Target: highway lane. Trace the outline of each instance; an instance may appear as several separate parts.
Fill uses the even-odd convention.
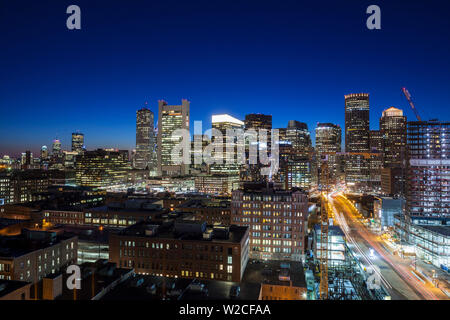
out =
[[[381,281],[384,287],[389,293],[394,300],[411,300],[434,299],[431,295],[422,294],[423,289],[417,283],[411,284],[414,279],[403,270],[399,270],[387,255],[387,251],[379,245],[375,243],[373,237],[366,231],[364,226],[356,219],[352,213],[352,209],[348,203],[343,199],[338,196],[330,199],[335,211],[335,219],[342,228],[346,228],[348,233],[347,237],[352,239],[349,242],[349,246],[356,256],[361,261],[363,265],[370,267],[371,264],[377,265],[381,273],[380,275]],[[371,255],[371,248],[373,249],[374,255]]]

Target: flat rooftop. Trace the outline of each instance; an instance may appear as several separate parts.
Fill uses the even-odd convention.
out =
[[[206,295],[188,290],[184,294],[179,300],[230,300],[230,289],[234,286],[240,286],[240,295],[232,300],[258,300],[261,288],[261,283],[246,283],[232,282],[212,280],[201,280],[200,282],[204,284],[208,291],[208,294]]]
[[[72,234],[76,235],[78,237],[78,241],[87,242],[97,243],[102,244],[108,244],[109,240],[109,233],[117,231],[121,228],[108,228],[106,227],[101,230],[97,227],[80,225],[56,225],[52,230],[61,231]]]
[[[301,192],[307,194],[305,190],[295,187],[289,190],[278,189],[273,183],[268,183],[247,182],[243,184],[243,188],[238,189],[245,194],[253,194],[270,195],[291,196],[293,192]]]
[[[89,209],[90,212],[109,212],[114,211],[112,212],[135,213],[155,213],[163,211],[161,205],[154,203],[158,200],[154,199],[155,200],[142,199],[131,199],[133,200],[128,200],[123,203],[110,203],[106,205]]]
[[[22,281],[8,280],[2,280],[4,279],[0,280],[0,298],[1,298],[25,286],[30,285],[30,283]]]
[[[231,201],[227,200],[223,200],[203,199],[191,199],[179,205],[177,208],[222,208],[226,209],[231,207]]]
[[[81,290],[77,290],[76,296],[77,300],[91,300],[93,295],[98,295],[105,288],[125,277],[133,271],[129,269],[118,268],[115,263],[108,262],[107,260],[98,260],[94,263],[87,262],[80,265],[81,273]],[[71,274],[62,273],[63,292],[62,295],[56,298],[56,300],[74,300],[73,290],[70,290],[64,285]]]
[[[302,263],[295,261],[264,261],[254,260],[250,259],[248,263],[241,283],[263,283],[284,286],[289,286],[291,281],[293,286],[306,288],[306,282]]]
[[[0,229],[2,229],[16,224],[20,224],[25,222],[29,222],[31,220],[18,220],[14,219],[0,218]]]
[[[22,256],[31,252],[49,247],[54,245],[64,240],[70,239],[76,235],[69,233],[58,233],[50,231],[36,230],[28,229],[28,237],[24,232],[25,229],[22,229],[22,233],[20,235],[8,236],[0,236],[0,257],[7,258],[13,258]],[[45,238],[39,237],[33,238],[32,234],[36,234],[38,233],[42,235],[45,234]]]
[[[180,294],[187,289],[187,288],[192,281],[191,279],[177,278],[169,278],[146,275],[136,275],[119,284],[112,290],[103,296],[101,300],[139,301],[146,300],[161,300],[165,290],[166,297],[170,300],[177,300]],[[171,292],[179,291],[176,295],[171,293]]]
[[[135,224],[118,232],[119,235],[124,235],[136,237],[169,239],[190,240],[199,240],[207,242],[218,242],[222,243],[226,242],[233,243],[240,243],[248,230],[248,226],[240,226],[232,225],[226,229],[229,232],[220,232],[224,230],[216,226],[207,225],[203,221],[189,220],[179,220],[153,221],[142,221]],[[211,239],[205,239],[204,237],[204,231],[211,232]],[[202,225],[206,225],[206,229],[202,230]],[[180,229],[184,225],[186,225],[181,232]],[[149,230],[155,231],[150,234]]]
[[[199,281],[208,290],[207,294],[191,291],[190,286],[194,280],[183,278],[169,278],[146,275],[139,275],[137,274],[118,285],[104,296],[102,300],[140,301],[147,300],[160,300],[164,297],[169,300],[226,300],[230,299],[229,294],[232,286],[240,286],[240,295],[234,300],[257,300],[260,292],[261,284],[257,283],[246,283],[230,282],[214,280],[203,280]]]

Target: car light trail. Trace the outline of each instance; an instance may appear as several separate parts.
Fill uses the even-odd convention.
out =
[[[391,289],[392,287],[389,283],[374,264],[373,263],[369,257],[364,253],[360,246],[353,238],[350,234],[350,230],[346,221],[342,214],[337,211],[335,207],[336,206],[332,206],[336,219],[343,230],[346,237],[349,241],[363,258],[366,261],[367,265],[371,266],[374,271],[379,277],[383,285],[388,288]]]
[[[431,292],[421,283],[411,275],[410,270],[399,264],[394,263],[389,256],[384,253],[385,249],[381,248],[377,243],[371,240],[371,236],[361,223],[358,221],[350,214],[349,217],[362,227],[357,229],[357,231],[375,250],[403,279],[406,282],[411,286],[415,288],[423,297],[429,300],[438,300],[436,296]],[[343,195],[339,195],[340,200],[341,199],[340,203],[346,207],[352,214],[352,207],[347,203],[348,199]],[[342,216],[341,219],[346,220]]]

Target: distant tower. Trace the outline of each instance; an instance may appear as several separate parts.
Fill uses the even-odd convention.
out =
[[[136,112],[136,153],[134,159],[134,167],[137,169],[148,169],[153,172],[156,171],[156,154],[154,153],[155,149],[154,121],[154,113],[147,108],[147,102],[145,107],[141,109]]]
[[[380,129],[383,141],[383,150],[384,154],[383,165],[385,167],[404,167],[403,161],[406,155],[407,133],[407,120],[401,109],[391,107],[385,110],[384,110],[380,119]]]
[[[253,129],[257,131],[260,129],[264,129],[267,130],[267,147],[270,151],[271,141],[272,119],[272,115],[258,114],[247,114],[245,117],[245,128],[246,130]]]
[[[53,142],[52,149],[52,155],[60,155],[62,154],[61,143],[59,139],[55,139]]]
[[[369,108],[369,94],[363,93],[345,95],[345,150],[346,154],[345,175],[347,186],[354,186],[360,190],[368,187],[370,182],[370,160],[369,156],[370,150]]]
[[[80,153],[84,151],[84,134],[82,133],[72,133],[72,146],[71,150],[74,152]]]
[[[210,169],[212,174],[237,175],[240,173],[240,164],[238,163],[237,154],[239,150],[239,139],[236,137],[228,143],[226,140],[227,130],[242,130],[242,134],[244,127],[244,122],[241,121],[227,114],[220,115],[212,115],[212,128],[219,130],[223,136],[223,143],[222,164],[212,164]],[[226,163],[228,159],[233,159],[232,163]],[[227,153],[233,150],[230,154]],[[241,147],[244,146],[242,142]],[[228,146],[228,152],[226,151]]]
[[[369,117],[369,94],[365,93],[358,94],[353,94],[345,95],[345,152],[361,153],[370,151],[370,140]]]
[[[295,187],[299,187],[307,190],[310,186],[312,182],[312,176],[313,172],[312,165],[312,144],[309,130],[307,124],[305,123],[294,120],[289,120],[286,130],[286,141],[290,142],[291,149],[291,153],[284,169],[285,173],[284,181],[286,190]]]
[[[315,131],[316,147],[316,151],[319,159],[328,158],[328,163],[327,161],[330,177],[329,175],[329,179],[334,182],[337,177],[339,173],[339,157],[338,155],[341,151],[341,137],[342,135],[340,126],[335,124],[329,123],[318,123]]]
[[[52,149],[52,153],[50,159],[49,168],[54,169],[61,169],[63,168],[64,160],[64,154],[61,148],[61,143],[59,139],[55,139],[53,142]]]
[[[30,169],[29,168],[32,163],[33,159],[33,153],[32,155],[31,151],[27,151],[24,153],[22,153],[21,160],[22,168],[26,169]]]
[[[189,132],[190,108],[190,103],[187,99],[182,99],[182,105],[168,105],[166,101],[160,100],[158,103],[158,131],[157,144],[158,150],[157,154],[158,160],[158,175],[163,176],[185,175],[189,173],[189,164],[175,164],[172,159],[172,149],[181,142],[181,137],[175,139],[172,135],[175,130],[180,129],[185,129]]]
[[[291,142],[294,154],[298,157],[308,158],[311,150],[312,144],[309,130],[307,124],[305,123],[294,120],[289,120],[286,132],[286,136],[287,140]]]
[[[41,161],[47,160],[49,157],[48,149],[47,146],[43,145],[41,149],[40,154]]]

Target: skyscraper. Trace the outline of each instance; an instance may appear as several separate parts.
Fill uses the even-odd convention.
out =
[[[391,107],[383,111],[382,116],[380,119],[380,130],[382,138],[382,149],[383,153],[381,181],[382,191],[387,194],[392,195],[404,195],[406,186],[406,172],[407,138],[407,120],[405,116],[403,116],[403,111],[393,107]]]
[[[61,143],[59,139],[55,139],[53,142],[52,148],[52,152],[50,164],[51,169],[62,169],[63,167],[64,158],[64,154],[61,147]]]
[[[49,156],[47,145],[46,147],[45,145],[41,147],[40,156],[41,162],[44,161],[48,160]]]
[[[407,120],[405,116],[403,116],[403,111],[393,107],[391,107],[383,111],[382,116],[380,119],[380,129],[383,141],[383,151],[384,155],[383,160],[383,166],[387,168],[399,167],[403,167],[406,154],[407,128]]]
[[[227,130],[231,134],[235,129],[239,135],[239,129],[243,135],[244,124],[245,123],[227,114],[223,114],[221,115],[212,115],[212,128],[219,130],[223,136],[222,164],[212,164],[210,170],[212,174],[238,175],[240,171],[240,167],[241,163],[239,163],[238,154],[239,150],[243,150],[243,145],[244,141],[238,138],[236,134],[229,137],[227,142]],[[230,163],[226,163],[228,158]]]
[[[450,123],[436,121],[431,121],[409,122],[407,129],[408,157],[407,184],[407,194],[406,211],[408,215],[424,217],[424,220],[428,218],[443,218],[450,219],[450,187],[448,182],[450,175]]]
[[[127,182],[128,174],[129,169],[130,169],[127,150],[109,150],[100,149],[92,151],[87,151],[76,156],[75,167],[76,165],[76,181],[79,186],[91,186],[104,187]]]
[[[438,268],[446,269],[450,265],[448,236],[450,231],[450,187],[449,183],[450,171],[450,152],[449,148],[450,130],[450,123],[436,120],[422,121],[407,122],[407,141],[408,149],[406,201],[405,215],[401,214],[394,215],[395,230],[398,238],[410,244],[418,258],[428,261]]]
[[[341,153],[341,143],[342,131],[340,126],[330,123],[318,123],[315,132],[315,137],[316,141],[315,145],[318,161],[324,157],[328,157],[328,163],[330,175],[330,179],[334,182],[339,172],[339,164],[338,157],[337,153]]]
[[[264,152],[270,155],[271,149],[271,141],[272,119],[272,115],[256,114],[247,114],[244,121],[246,133],[250,130],[256,131],[258,138],[258,147],[257,164],[251,164],[249,163],[241,167],[241,179],[249,181],[265,181],[267,178],[267,176],[261,175],[261,169],[267,165],[263,165],[260,156]],[[245,145],[246,159],[250,159],[250,141],[246,138]],[[260,133],[266,131],[266,135],[267,141],[263,144]]]
[[[294,154],[298,157],[309,157],[311,152],[312,144],[309,130],[307,124],[305,123],[294,120],[289,120],[286,132],[286,139],[291,142]]]
[[[44,145],[44,146],[41,147],[40,154],[40,160],[41,168],[43,169],[47,169],[49,164],[49,154],[48,147]]]
[[[284,171],[284,176],[282,179],[285,185],[285,189],[289,189],[295,187],[299,187],[308,190],[311,185],[312,179],[312,167],[311,163],[312,159],[312,144],[309,130],[306,123],[301,122],[294,120],[289,120],[286,132],[286,141],[290,142],[291,149],[291,153],[285,167],[281,169],[282,177]]]
[[[22,153],[21,158],[21,164],[23,169],[30,169],[31,166],[33,161],[33,153],[30,152],[32,151],[27,151],[24,153]]]
[[[172,158],[172,151],[175,146],[179,144],[182,138],[181,136],[172,134],[178,129],[185,129],[189,133],[190,107],[190,103],[187,99],[182,99],[182,105],[169,105],[163,100],[158,101],[158,109],[159,113],[158,118],[157,156],[158,162],[158,175],[163,176],[168,176],[185,175],[189,173],[189,164],[176,164]]]
[[[369,94],[365,93],[353,94],[345,95],[345,148],[346,154],[345,179],[348,186],[354,186],[360,189],[368,187],[371,178],[370,167],[370,140],[369,117]]]
[[[76,133],[72,133],[72,149],[71,147],[72,152],[75,152],[80,153],[84,151],[84,134],[82,133],[78,133],[78,132]]]
[[[268,146],[270,151],[270,147],[272,124],[272,115],[258,114],[247,114],[245,117],[245,128],[246,130],[253,129],[257,131],[258,133],[259,129],[263,129],[267,130],[267,145]]]
[[[52,147],[52,155],[60,155],[62,154],[61,143],[59,139],[55,139],[53,142]]]
[[[345,151],[352,153],[360,153],[369,152],[370,148],[369,123],[369,94],[365,93],[360,93],[358,94],[353,94],[345,95]]]
[[[383,140],[381,130],[370,130],[370,152],[383,152]]]
[[[134,158],[134,167],[137,169],[147,169],[151,171],[156,171],[156,162],[155,147],[154,124],[154,115],[152,111],[147,108],[142,108],[136,112],[136,152]]]

